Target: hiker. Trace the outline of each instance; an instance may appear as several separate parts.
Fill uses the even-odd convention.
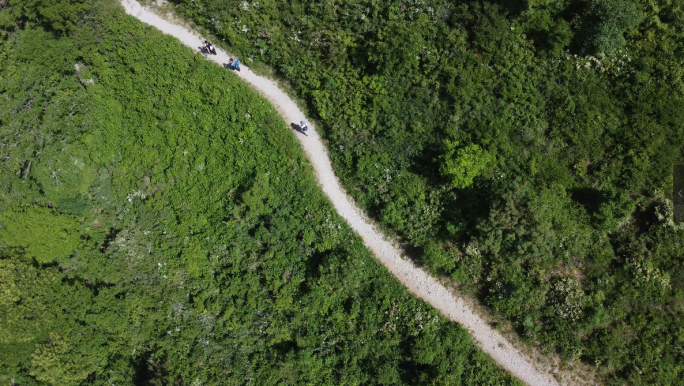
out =
[[[308,127],[305,121],[301,121],[299,127],[300,125],[300,131],[302,132],[306,132],[308,128]]]
[[[212,44],[209,42],[205,40],[205,45],[207,52],[211,54],[216,55],[216,51]]]
[[[240,61],[236,58],[231,58],[229,63],[230,67],[234,70],[240,71],[239,62]]]

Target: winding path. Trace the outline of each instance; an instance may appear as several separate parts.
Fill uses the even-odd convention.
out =
[[[544,385],[559,385],[554,377],[549,374],[541,373],[500,334],[474,313],[462,299],[456,297],[436,279],[403,257],[403,253],[384,238],[382,232],[376,229],[345,192],[335,175],[325,147],[313,125],[309,124],[308,136],[297,136],[315,170],[318,181],[324,193],[329,197],[338,213],[345,219],[381,263],[404,285],[416,296],[431,305],[447,318],[460,324],[468,330],[479,347],[501,366],[523,382],[531,386]],[[235,73],[250,84],[273,104],[287,123],[299,122],[305,117],[294,101],[271,80],[254,74],[248,67],[242,65],[241,72]],[[179,39],[182,43],[196,51],[203,43],[204,39],[186,28],[169,22],[153,12],[143,7],[136,0],[121,0],[127,13],[167,34]],[[227,53],[217,48],[217,55],[207,57],[221,65],[230,61]]]

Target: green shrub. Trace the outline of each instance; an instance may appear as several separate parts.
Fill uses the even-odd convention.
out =
[[[625,46],[626,42],[624,34],[638,25],[643,18],[638,2],[630,0],[590,0],[588,6],[587,13],[582,23],[588,34],[587,43],[592,51],[598,53],[613,54]]]
[[[441,156],[442,162],[440,170],[443,175],[450,178],[452,187],[457,188],[464,188],[473,184],[473,181],[488,165],[494,161],[494,157],[474,143],[460,148],[458,142],[447,141],[445,144],[446,148],[445,154]]]
[[[68,257],[79,246],[81,229],[78,219],[68,215],[55,214],[48,208],[26,207],[6,211],[0,215],[0,221],[3,225],[0,229],[0,240],[4,247],[14,248],[21,248],[27,257],[34,259],[41,264],[47,264]]]

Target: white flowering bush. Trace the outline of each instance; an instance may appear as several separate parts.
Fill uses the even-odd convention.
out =
[[[684,224],[679,224],[674,222],[674,209],[673,202],[668,199],[664,199],[655,205],[655,215],[661,227],[672,228],[677,231],[684,229]]]
[[[627,258],[627,264],[637,283],[642,286],[648,286],[653,285],[661,293],[670,288],[670,274],[654,266],[653,261],[647,257],[642,255],[638,255]]]
[[[584,293],[579,283],[575,280],[566,276],[565,278],[558,278],[552,281],[551,296],[550,298],[554,308],[555,314],[564,319],[575,321],[580,318],[584,307]]]

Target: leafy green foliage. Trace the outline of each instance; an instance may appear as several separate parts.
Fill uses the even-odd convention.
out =
[[[501,317],[509,319],[527,342],[597,367],[609,384],[674,384],[684,375],[683,338],[677,325],[684,317],[675,277],[682,277],[681,254],[673,251],[682,241],[682,230],[659,218],[657,209],[667,205],[673,164],[684,163],[681,152],[684,141],[683,23],[684,3],[680,0],[410,1],[306,1],[176,0],[177,12],[215,33],[233,51],[271,65],[307,103],[328,141],[334,167],[348,191],[380,222],[412,246],[413,255],[435,272],[450,276],[487,303]],[[669,337],[665,343],[652,338],[659,334]]]
[[[123,14],[109,2],[28,2],[12,2],[15,25],[0,42],[0,214],[0,383],[23,385],[190,384],[194,385],[281,384],[518,384],[473,345],[467,333],[413,297],[372,257],[323,196],[293,135],[268,103],[235,76],[196,55],[175,41]],[[408,175],[394,194],[414,189],[405,206],[419,209],[427,199],[411,183],[422,178]],[[329,81],[329,87],[375,88],[379,94],[383,87],[371,78],[344,83],[341,78]]]
[[[440,169],[441,173],[451,179],[451,187],[458,188],[464,188],[472,185],[475,178],[486,168],[489,163],[493,162],[493,157],[474,143],[461,148],[458,147],[458,142],[447,141],[445,144],[447,148],[445,154],[441,156],[442,162]]]
[[[26,256],[33,258],[39,263],[43,264],[50,263],[60,258],[67,258],[80,242],[80,228],[79,221],[68,215],[55,215],[47,208],[31,207],[7,211],[0,216],[0,221],[5,224],[0,230],[0,240],[6,247],[22,247]]]
[[[626,44],[624,33],[636,27],[642,20],[642,15],[637,2],[628,0],[594,0],[589,1],[588,10],[582,23],[588,31],[588,42],[589,46],[594,52],[612,54],[616,52]]]
[[[59,32],[65,32],[77,28],[78,25],[95,5],[93,1],[85,0],[71,0],[67,1],[59,0],[13,0],[12,4],[15,8],[15,13],[23,15],[31,20],[40,22]]]
[[[95,370],[90,362],[93,358],[88,356],[88,353],[75,353],[72,348],[65,340],[55,333],[51,333],[49,338],[45,343],[37,345],[36,350],[31,359],[31,367],[30,374],[40,381],[50,385],[78,385],[88,377]]]

